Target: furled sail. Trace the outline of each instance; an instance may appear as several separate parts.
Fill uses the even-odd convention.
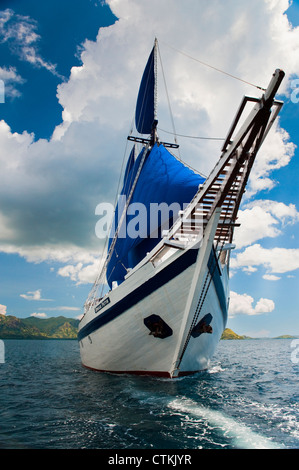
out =
[[[126,216],[119,228],[118,223],[124,209],[139,167],[145,149],[144,147],[135,161],[132,152],[128,160],[123,186],[115,214],[114,224],[110,235],[109,248],[118,226],[118,236],[108,263],[106,275],[109,286],[116,280],[119,284],[123,281],[128,269],[136,266],[157,243],[161,239],[162,229],[169,229],[178,215],[178,209],[183,209],[185,204],[189,203],[197,191],[200,184],[204,183],[204,178],[194,172],[173,156],[168,151],[162,144],[155,144],[151,151],[147,155],[133,193]]]
[[[152,126],[155,118],[155,89],[156,81],[155,70],[156,42],[151,53],[144,71],[139,90],[136,106],[135,119],[135,123],[137,131],[142,134],[150,134],[152,130]]]

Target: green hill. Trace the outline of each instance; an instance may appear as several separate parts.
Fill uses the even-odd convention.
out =
[[[288,335],[283,335],[279,336],[274,338],[275,339],[298,339],[298,336]]]
[[[13,316],[0,314],[0,339],[77,339],[79,320],[68,318],[62,316],[43,319],[35,317],[30,317],[22,319]],[[221,340],[232,340],[253,339],[246,336],[240,336],[230,329],[226,328],[221,336]],[[286,338],[299,338],[297,336],[283,335],[275,339]]]
[[[35,317],[30,317],[22,319],[12,316],[0,315],[0,339],[76,339],[77,335],[79,320],[68,318],[62,316],[43,319]]]
[[[228,328],[226,328],[223,333],[221,337],[221,340],[236,340],[251,339],[255,340],[262,339],[270,339],[272,338],[254,338],[243,335],[241,336],[237,334],[232,330]],[[279,336],[274,338],[271,339],[288,339],[298,338],[298,336],[285,335],[281,335],[283,336]]]
[[[247,339],[249,338],[245,336],[241,336],[235,333],[235,332],[228,328],[226,328],[223,332],[222,337],[221,335],[221,340],[236,340]]]

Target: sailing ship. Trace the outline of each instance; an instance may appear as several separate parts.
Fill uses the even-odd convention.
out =
[[[137,137],[130,135],[128,139],[133,146],[126,165],[121,196],[116,207],[104,264],[97,277],[84,306],[84,314],[79,325],[78,336],[82,364],[89,369],[113,373],[138,374],[175,378],[207,369],[227,323],[229,300],[229,269],[234,230],[238,225],[237,216],[242,197],[256,156],[283,104],[275,98],[284,75],[282,70],[276,69],[267,87],[260,98],[244,96],[221,149],[221,155],[208,177],[203,177],[172,154],[172,149],[179,146],[175,143],[160,142],[157,130],[157,41],[156,39],[143,74],[137,99],[135,118]],[[135,224],[132,208],[141,204],[147,214],[139,225],[138,236],[129,236],[126,229]],[[170,208],[174,204],[177,211],[160,211],[158,219],[150,216],[151,207]],[[137,142],[142,148],[137,156],[136,151]],[[104,294],[105,284],[109,290]],[[248,114],[243,121],[245,110]]]

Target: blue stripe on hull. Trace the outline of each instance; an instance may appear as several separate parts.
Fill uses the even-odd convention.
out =
[[[215,288],[220,305],[221,309],[224,319],[224,325],[227,322],[228,310],[227,300],[224,289],[222,280],[221,279],[221,274],[218,263],[217,257],[215,251],[212,249],[208,264],[208,268],[210,273],[212,277]]]
[[[176,260],[132,292],[97,317],[92,320],[79,331],[78,336],[78,340],[82,339],[116,318],[161,287],[180,274],[190,266],[196,262],[198,251],[197,249],[190,249],[183,254]],[[209,266],[210,272],[212,276],[224,317],[227,316],[226,299],[218,267],[214,269],[215,264],[211,260],[214,255],[213,251],[210,257]]]

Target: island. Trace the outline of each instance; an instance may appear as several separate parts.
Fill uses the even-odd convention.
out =
[[[226,328],[223,332],[221,338],[221,340],[235,340],[252,339],[247,336],[242,335],[242,336],[239,335],[232,330],[228,328]]]
[[[0,314],[0,340],[9,339],[77,339],[79,320],[62,316],[46,318],[40,318],[32,316],[25,318],[20,318],[10,315],[4,315]],[[233,340],[256,339],[262,339],[260,338],[253,338],[243,335],[239,335],[227,327],[222,333],[221,340]],[[288,339],[298,338],[298,336],[283,335],[272,339]],[[265,339],[270,339],[272,338],[262,338]]]
[[[13,316],[0,314],[0,339],[73,339],[77,339],[79,320],[62,316],[46,318],[28,317],[23,319]]]

